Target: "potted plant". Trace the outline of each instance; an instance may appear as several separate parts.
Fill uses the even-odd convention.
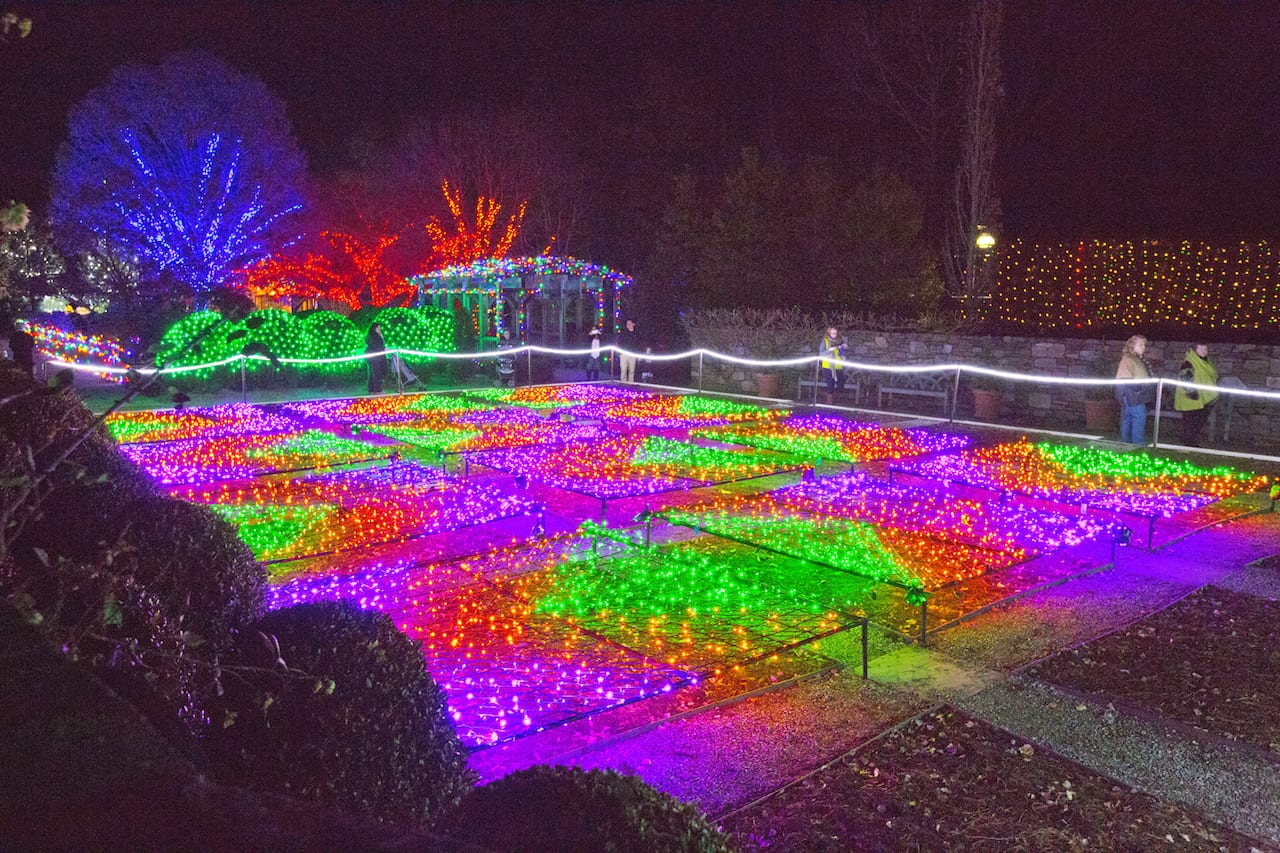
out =
[[[983,373],[973,373],[969,383],[974,401],[974,415],[977,420],[988,421],[995,421],[999,419],[1003,400],[1003,382],[996,377]],[[993,357],[988,347],[984,344],[977,354],[978,362],[977,366],[992,368]]]
[[[1088,386],[1084,391],[1084,428],[1090,432],[1103,433],[1114,433],[1119,427],[1120,406],[1116,401],[1115,386]],[[1112,375],[1107,372],[1100,355],[1088,360],[1089,377],[1100,379],[1111,379]]]
[[[1118,404],[1115,398],[1113,386],[1105,385],[1092,385],[1087,388],[1084,404],[1085,412],[1085,426],[1088,431],[1095,432],[1110,433],[1115,431],[1118,427]]]
[[[1001,411],[1003,398],[1003,391],[993,377],[977,374],[971,384],[971,388],[974,400],[974,414],[976,419],[984,421],[995,421],[999,419]]]

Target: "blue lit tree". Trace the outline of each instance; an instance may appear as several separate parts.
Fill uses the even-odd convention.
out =
[[[205,54],[181,54],[157,66],[117,68],[106,83],[89,93],[71,112],[68,137],[59,150],[53,184],[52,217],[61,241],[70,248],[88,249],[109,241],[120,255],[138,258],[146,274],[183,285],[201,302],[235,270],[257,262],[295,239],[300,228],[305,163],[291,132],[283,105],[261,82]]]

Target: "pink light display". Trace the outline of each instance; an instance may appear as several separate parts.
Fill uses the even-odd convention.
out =
[[[534,613],[534,606],[519,593],[522,579],[555,566],[561,541],[546,540],[523,547],[499,550],[477,557],[439,563],[400,562],[376,565],[359,574],[343,577],[302,578],[271,590],[270,607],[344,598],[388,614],[407,635],[421,642],[429,671],[444,690],[461,739],[474,746],[490,745],[579,717],[672,690],[697,679],[693,674],[660,663],[616,643],[601,640],[568,621],[550,615]]]
[[[782,451],[802,456],[811,460],[831,460],[851,462],[905,458],[964,448],[971,443],[967,436],[916,428],[906,429],[852,421],[829,415],[794,415],[776,422],[769,421],[747,425],[696,429],[693,435],[725,442]]]
[[[1051,502],[1150,517],[1167,517],[1207,505],[1223,498],[1264,488],[1267,478],[1223,466],[1209,468],[1182,460],[1171,460],[1141,452],[1118,452],[1102,448],[1033,443],[1024,440],[903,464],[894,469],[931,482],[965,484],[1001,492],[1008,491]]]
[[[321,423],[346,425],[356,423],[366,424],[404,421],[414,417],[440,417],[457,413],[480,411],[493,408],[493,404],[473,399],[437,394],[422,395],[398,395],[340,400],[320,400],[292,402],[283,405],[280,410],[288,415]]]
[[[233,403],[216,406],[178,410],[126,412],[114,412],[107,417],[106,426],[118,443],[146,443],[177,440],[225,438],[238,436],[293,432],[297,431],[299,425],[290,418],[275,414],[253,405],[241,403]]]
[[[598,419],[628,427],[667,430],[746,422],[783,416],[785,411],[695,395],[670,395],[581,405],[570,410],[575,417]]]
[[[210,506],[232,521],[260,560],[280,561],[323,553],[356,550],[531,513],[540,508],[532,501],[434,471],[407,461],[387,466],[304,476],[282,476],[177,488],[171,492],[181,499]]]
[[[152,477],[162,484],[177,484],[248,478],[283,471],[341,465],[388,458],[388,451],[319,431],[311,430],[288,433],[183,440],[149,444],[131,444],[122,446],[120,451],[136,462]]]
[[[526,477],[535,482],[600,498],[616,498],[698,487],[787,470],[792,465],[781,457],[755,452],[717,449],[650,436],[626,435],[568,446],[536,447],[482,452],[470,456],[473,463]]]

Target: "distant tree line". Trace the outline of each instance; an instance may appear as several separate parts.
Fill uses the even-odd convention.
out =
[[[817,47],[851,102],[868,110],[858,123],[881,122],[880,138],[901,142],[856,158],[838,139],[802,140],[804,128],[778,127],[735,139],[698,100],[721,97],[720,82],[695,76],[685,66],[648,66],[635,98],[602,119],[527,106],[478,105],[460,112],[419,115],[394,128],[367,127],[350,140],[344,166],[310,173],[286,116],[286,103],[253,76],[207,54],[178,54],[155,66],[123,66],[74,108],[52,178],[51,208],[20,233],[6,232],[0,247],[4,311],[29,310],[42,295],[109,300],[122,311],[144,305],[150,317],[164,301],[198,306],[215,287],[243,280],[247,270],[348,281],[373,302],[405,298],[405,291],[388,284],[458,259],[439,256],[440,223],[461,220],[457,207],[499,205],[504,218],[522,210],[510,252],[572,254],[628,271],[638,281],[632,309],[670,332],[681,308],[793,306],[816,311],[851,310],[903,315],[935,308],[944,295],[975,296],[990,286],[972,240],[980,230],[999,231],[999,204],[992,191],[995,118],[1001,102],[1000,0],[979,0],[963,6],[913,0],[890,7],[850,9]],[[765,103],[765,118],[785,114]]]

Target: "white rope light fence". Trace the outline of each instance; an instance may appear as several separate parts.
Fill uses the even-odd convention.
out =
[[[1166,387],[1206,391],[1280,404],[1280,392],[1206,385],[1159,377],[1129,380],[1028,374],[954,362],[922,365],[891,365],[867,363],[817,355],[778,359],[755,359],[699,348],[677,353],[634,353],[611,344],[599,347],[596,354],[615,353],[650,362],[671,362],[697,359],[700,391],[704,360],[708,358],[746,367],[771,368],[797,368],[825,361],[851,370],[891,374],[929,374],[950,373],[954,376],[950,420],[955,421],[956,393],[964,375],[983,376],[1006,381],[1071,387],[1156,386],[1154,435],[1153,444],[1160,447],[1159,437],[1162,399]],[[54,358],[47,362],[54,367],[95,374],[178,376],[185,373],[240,363],[244,393],[244,364],[249,361],[274,362],[284,365],[315,365],[348,363],[376,357],[399,356],[453,360],[509,359],[523,354],[531,361],[534,354],[564,357],[592,355],[591,349],[563,349],[531,345],[473,353],[433,352],[394,348],[378,353],[366,353],[330,358],[272,358],[259,354],[233,356],[209,363],[164,368],[126,367],[71,362]],[[1280,461],[1280,457],[1199,448],[1202,452]]]

